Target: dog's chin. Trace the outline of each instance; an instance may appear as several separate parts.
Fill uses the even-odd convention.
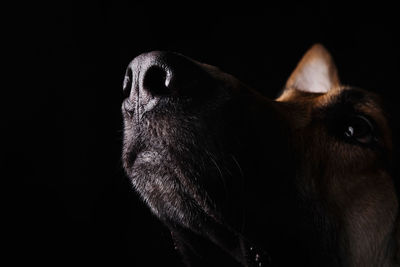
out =
[[[124,162],[126,172],[136,190],[144,201],[155,215],[163,221],[184,226],[188,228],[193,228],[197,218],[209,209],[207,203],[206,196],[202,194],[203,190],[190,181],[194,181],[197,179],[185,173],[175,160],[161,151],[149,150],[148,151],[132,152],[127,158],[129,162]]]

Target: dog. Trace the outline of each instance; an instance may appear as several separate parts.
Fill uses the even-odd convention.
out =
[[[201,63],[176,53],[156,51],[139,55],[128,66],[124,81],[122,110],[124,125],[122,157],[124,170],[138,193],[154,214],[169,228],[176,247],[187,266],[400,266],[399,201],[393,170],[393,156],[392,133],[379,96],[358,88],[342,85],[332,57],[322,44],[316,44],[307,51],[289,78],[279,97],[274,100],[268,99],[230,75],[213,66]]]

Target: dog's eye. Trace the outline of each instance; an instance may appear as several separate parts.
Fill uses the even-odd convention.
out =
[[[357,115],[349,118],[345,125],[344,134],[345,138],[364,144],[368,144],[372,142],[374,139],[374,133],[373,135],[374,129],[373,125],[370,121],[370,120],[365,117],[361,115]]]

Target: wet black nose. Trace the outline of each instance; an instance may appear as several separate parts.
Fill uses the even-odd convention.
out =
[[[124,97],[130,99],[133,104],[134,102],[139,109],[141,107],[147,110],[153,107],[155,102],[162,97],[171,96],[195,96],[199,94],[203,94],[206,86],[202,86],[208,79],[203,67],[195,61],[176,53],[155,51],[143,54],[135,58],[129,65],[126,71],[123,88]]]
[[[161,52],[152,52],[150,53],[142,54],[134,59],[129,65],[126,72],[123,88],[125,97],[129,97],[133,92],[135,97],[145,97],[171,93],[169,91],[169,84],[172,73],[172,69],[165,61],[165,53]]]

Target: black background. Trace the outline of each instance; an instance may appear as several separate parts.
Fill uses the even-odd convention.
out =
[[[146,6],[125,2],[92,2],[84,4],[33,4],[14,7],[12,16],[4,22],[12,41],[11,48],[3,51],[13,59],[8,68],[14,73],[11,84],[4,88],[2,103],[4,119],[1,125],[4,134],[1,162],[5,169],[2,176],[6,210],[4,214],[7,253],[14,262],[36,262],[44,264],[79,263],[95,264],[108,262],[117,265],[127,262],[131,266],[158,266],[163,263],[178,267],[179,258],[175,254],[168,233],[141,202],[122,171],[120,158],[122,127],[120,108],[122,97],[122,81],[125,68],[133,58],[143,52],[154,50],[171,50],[219,67],[270,97],[275,97],[302,55],[313,44],[320,41],[333,53],[343,83],[357,86],[380,93],[386,101],[393,120],[397,117],[396,95],[399,88],[399,60],[397,16],[396,9],[389,6],[339,6],[334,2],[304,5],[284,3],[278,6],[236,7],[188,3],[174,6],[153,2]]]

